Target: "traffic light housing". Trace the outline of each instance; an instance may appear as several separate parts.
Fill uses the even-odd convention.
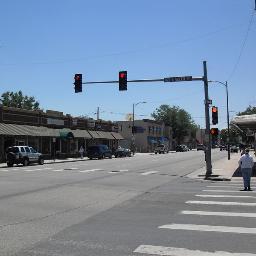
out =
[[[75,82],[74,80],[75,89],[75,93],[83,92],[82,91],[82,74],[75,74],[74,78]]]
[[[218,128],[212,128],[211,127],[210,132],[212,136],[216,136],[220,133],[219,132]]]
[[[212,106],[212,124],[214,125],[218,124],[218,107]]]
[[[119,91],[126,91],[127,89],[127,71],[120,71],[119,74]]]

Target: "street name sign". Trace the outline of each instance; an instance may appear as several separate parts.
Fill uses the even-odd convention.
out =
[[[192,76],[184,76],[180,77],[170,77],[164,78],[164,82],[177,82],[188,81],[192,81]]]

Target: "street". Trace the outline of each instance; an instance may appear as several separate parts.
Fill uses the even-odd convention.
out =
[[[255,223],[256,211],[255,191],[249,192],[242,192],[242,178],[235,178],[230,181],[218,182],[192,179],[185,176],[205,166],[203,150],[156,155],[152,154],[137,154],[133,157],[83,161],[51,164],[0,168],[0,198],[1,202],[0,217],[0,256],[33,256],[38,255],[43,256],[86,255],[90,256],[109,255],[123,256],[127,255],[200,255],[222,255],[249,256],[255,255],[256,247],[255,243],[256,227]],[[228,157],[226,152],[217,149],[212,152],[213,161]],[[255,189],[254,182],[251,187]]]

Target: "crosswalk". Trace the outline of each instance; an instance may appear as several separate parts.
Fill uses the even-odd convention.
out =
[[[0,168],[0,173],[21,173],[25,173],[44,172],[52,172],[59,173],[63,172],[67,173],[68,172],[85,174],[94,173],[100,171],[105,171],[106,173],[113,174],[114,174],[130,172],[132,171],[128,169],[111,169],[111,170],[100,168],[85,169],[81,168],[59,168],[47,167],[43,167],[39,168],[31,166],[29,167],[24,167],[20,166],[22,167],[17,167],[9,169],[5,168]],[[137,173],[139,175],[145,176],[152,175],[159,173],[158,171],[146,171]]]
[[[230,239],[230,235],[253,236],[256,242],[256,221],[254,226],[250,225],[256,216],[255,208],[256,204],[256,195],[255,188],[251,191],[239,191],[239,188],[243,186],[241,178],[237,179],[233,179],[230,183],[226,182],[219,185],[207,185],[207,189],[203,189],[198,193],[193,196],[199,200],[191,200],[185,201],[184,207],[193,209],[184,209],[178,213],[182,216],[197,216],[200,218],[192,218],[193,222],[198,222],[196,223],[171,223],[166,223],[157,227],[159,231],[164,229],[168,232],[175,231],[184,232],[197,232],[197,235],[203,239],[205,233],[222,234]],[[196,255],[203,256],[256,256],[256,253],[248,252],[234,252],[218,250],[218,248],[214,251],[200,248],[200,245],[195,249],[179,247],[170,247],[170,245],[165,246],[162,244],[140,244],[133,252],[137,255],[149,255],[172,256],[192,256]],[[200,221],[202,216],[204,216],[204,221],[210,220],[214,217],[217,217],[215,222],[211,221],[208,222],[215,225],[206,225]],[[220,223],[236,223],[237,221],[240,225],[218,225]],[[210,211],[208,206],[206,209],[206,205],[214,205],[210,209],[214,209],[214,211]],[[256,179],[252,179],[252,184],[255,184]],[[232,218],[230,222],[227,221],[227,218]],[[243,222],[243,226],[241,226],[241,219]],[[222,208],[218,212],[218,208]],[[237,209],[233,211],[232,209]]]

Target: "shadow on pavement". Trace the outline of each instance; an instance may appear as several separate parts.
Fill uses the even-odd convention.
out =
[[[240,168],[238,167],[234,173],[232,177],[242,177],[242,174]],[[253,172],[252,173],[252,177],[256,177],[256,163],[254,163]]]

